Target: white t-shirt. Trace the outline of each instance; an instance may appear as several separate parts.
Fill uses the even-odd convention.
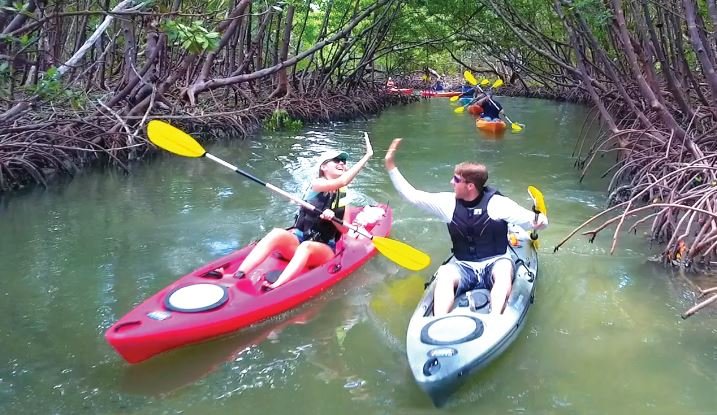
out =
[[[393,168],[388,173],[396,189],[402,197],[415,206],[435,216],[445,223],[451,223],[457,202],[453,192],[442,192],[432,193],[415,189],[401,174],[397,168]],[[487,213],[492,220],[502,220],[519,226],[525,229],[531,229],[535,216],[534,212],[524,208],[505,196],[495,194],[489,201],[487,207]]]

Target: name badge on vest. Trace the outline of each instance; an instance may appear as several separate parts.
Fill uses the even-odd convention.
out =
[[[482,209],[480,208],[472,208],[468,210],[471,212],[472,216],[481,215],[482,213]]]

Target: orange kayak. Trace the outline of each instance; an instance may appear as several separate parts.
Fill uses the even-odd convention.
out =
[[[481,130],[486,132],[495,133],[499,133],[503,132],[506,128],[506,124],[504,121],[500,120],[489,121],[482,118],[476,119],[476,127]]]

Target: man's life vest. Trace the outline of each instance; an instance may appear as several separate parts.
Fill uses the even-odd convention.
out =
[[[476,203],[469,205],[463,201],[457,200],[452,220],[448,227],[453,246],[452,250],[456,259],[466,261],[479,261],[493,256],[505,254],[508,242],[507,236],[508,224],[502,220],[492,220],[487,213],[487,204],[495,194],[501,195],[496,189],[489,187],[484,187]]]

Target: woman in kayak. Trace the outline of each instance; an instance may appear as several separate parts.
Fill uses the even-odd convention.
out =
[[[393,139],[385,157],[385,166],[396,189],[407,201],[437,217],[447,225],[452,244],[452,251],[457,261],[439,267],[434,295],[434,316],[441,316],[449,313],[456,295],[481,287],[491,291],[491,315],[501,315],[512,286],[513,264],[508,248],[508,222],[526,228],[543,229],[547,224],[547,218],[541,213],[536,220],[535,213],[520,206],[512,200],[502,195],[495,189],[485,186],[488,176],[487,168],[481,164],[465,162],[455,167],[451,181],[453,192],[431,193],[415,189],[401,174],[395,164],[394,156],[402,139]]]
[[[307,266],[312,267],[318,266],[330,260],[334,255],[335,244],[344,229],[330,219],[335,218],[343,218],[345,211],[346,186],[351,183],[373,154],[372,148],[367,132],[365,136],[366,153],[356,164],[349,168],[346,163],[349,154],[342,151],[328,151],[321,155],[317,168],[318,176],[312,182],[303,199],[316,207],[320,214],[302,207],[299,211],[295,224],[289,229],[275,228],[259,241],[234,274],[235,278],[241,278],[262,262],[274,251],[278,251],[283,258],[291,260],[274,283],[264,282],[264,288],[275,289],[292,278]]]

